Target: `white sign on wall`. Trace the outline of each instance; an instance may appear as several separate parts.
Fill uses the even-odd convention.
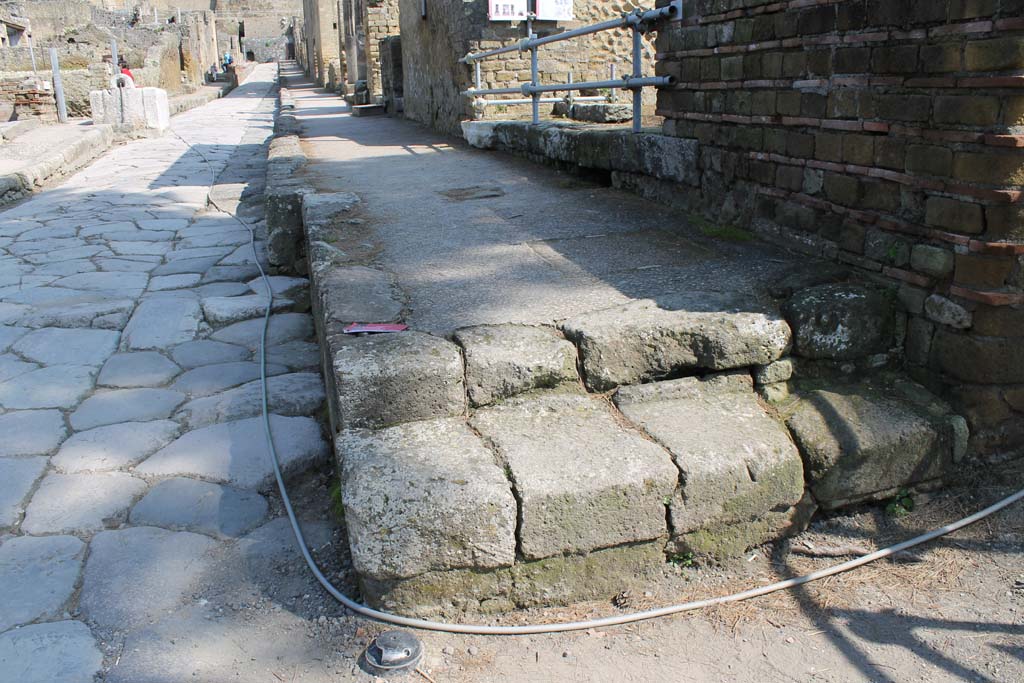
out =
[[[488,16],[491,21],[525,21],[527,17],[527,0],[489,0]]]
[[[573,0],[536,0],[536,14],[538,20],[551,21],[570,21],[574,20],[574,13]]]

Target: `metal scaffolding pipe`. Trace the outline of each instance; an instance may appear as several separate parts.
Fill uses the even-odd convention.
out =
[[[529,104],[533,102],[532,98],[528,99],[490,100],[483,98],[478,98],[475,102],[484,106],[495,105],[516,105]],[[573,97],[572,102],[591,102],[606,101],[609,99],[604,96],[585,96],[583,97]],[[554,103],[567,102],[567,98],[561,97],[540,97],[539,102],[543,104]]]
[[[607,88],[638,89],[648,86],[664,86],[673,85],[676,79],[672,76],[652,76],[636,78],[631,77],[613,81],[599,81],[581,82],[570,84],[555,84],[534,86],[530,84],[522,84],[521,89],[522,94],[527,95],[544,92],[554,92],[574,90],[586,90]]]

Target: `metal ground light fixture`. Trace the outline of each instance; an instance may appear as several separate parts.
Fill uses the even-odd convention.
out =
[[[624,89],[633,91],[633,132],[640,133],[642,117],[642,88],[671,86],[677,81],[674,76],[642,76],[642,34],[646,32],[658,21],[670,20],[681,12],[678,2],[653,10],[636,9],[617,18],[539,38],[533,31],[533,14],[527,16],[527,37],[507,46],[483,52],[468,54],[459,61],[474,67],[474,87],[462,93],[481,105],[532,103],[532,124],[539,123],[539,104],[543,101],[562,101],[541,98],[542,93],[567,92],[598,89]],[[539,81],[538,47],[604,31],[629,27],[632,31],[632,73],[620,79],[597,81],[572,82],[571,74],[568,83],[541,85]],[[531,81],[517,87],[483,88],[480,67],[481,60],[512,52],[523,52],[527,50],[531,53]],[[485,99],[485,95],[519,95],[530,99],[517,100]],[[578,101],[585,99],[603,100],[607,97],[591,98],[572,98]]]

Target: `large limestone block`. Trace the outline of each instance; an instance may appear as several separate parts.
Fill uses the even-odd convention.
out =
[[[164,89],[150,87],[138,88],[125,88],[89,92],[93,123],[113,125],[116,130],[133,133],[157,132],[162,134],[169,126],[170,111],[167,93]]]
[[[354,567],[363,576],[378,580],[410,577],[432,571],[460,568],[489,569],[511,565],[515,558],[516,503],[508,480],[482,441],[460,419],[446,418],[402,425],[379,431],[354,430],[342,432],[336,443],[343,481],[342,495]]]
[[[467,388],[470,400],[477,407],[537,388],[550,388],[566,383],[578,383],[579,379],[576,370],[576,348],[549,328],[509,324],[498,325],[484,325],[460,329],[455,332],[454,339],[463,349],[465,355]]]
[[[618,386],[656,379],[679,371],[692,369],[724,370],[753,365],[765,365],[783,356],[790,345],[790,327],[780,316],[757,303],[735,295],[704,292],[696,292],[657,300],[639,300],[624,305],[580,315],[563,322],[561,328],[579,347],[586,384],[594,391],[604,391]]]
[[[391,334],[341,339],[333,359],[338,408],[345,428],[376,428],[419,420],[462,415],[465,410],[464,374],[462,357],[456,345],[442,338],[414,331]]]
[[[883,290],[855,284],[825,284],[798,291],[783,307],[783,311],[793,330],[794,353],[807,358],[838,360],[851,360],[886,351],[892,343],[893,321],[893,299]]]
[[[886,498],[902,487],[940,477],[947,473],[966,447],[967,427],[962,417],[952,414],[948,406],[932,396],[922,387],[906,380],[894,380],[886,385],[850,384],[807,392],[787,423],[804,459],[810,489],[823,508],[830,509],[862,501]]]
[[[666,534],[665,501],[676,489],[679,473],[667,451],[621,424],[601,399],[577,394],[548,393],[521,397],[476,412],[470,424],[495,446],[510,475],[520,504],[520,550],[527,559],[537,559],[565,553],[585,553],[592,550],[659,538]]]
[[[804,492],[803,466],[798,452],[784,426],[768,414],[758,401],[749,373],[739,371],[700,378],[689,378],[622,388],[616,396],[616,402],[624,415],[669,449],[682,473],[682,483],[673,496],[669,508],[673,539],[686,545],[686,535],[701,530],[723,536],[721,545],[709,537],[701,544],[700,551],[715,555],[726,555],[772,539],[779,529],[760,523],[773,511],[788,510],[800,500]],[[745,547],[738,547],[731,540],[734,527],[748,527]]]

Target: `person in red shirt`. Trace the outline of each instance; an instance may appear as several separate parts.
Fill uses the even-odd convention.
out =
[[[129,77],[134,83],[134,78],[128,64],[125,60],[121,60],[119,65],[120,67],[120,73]]]

